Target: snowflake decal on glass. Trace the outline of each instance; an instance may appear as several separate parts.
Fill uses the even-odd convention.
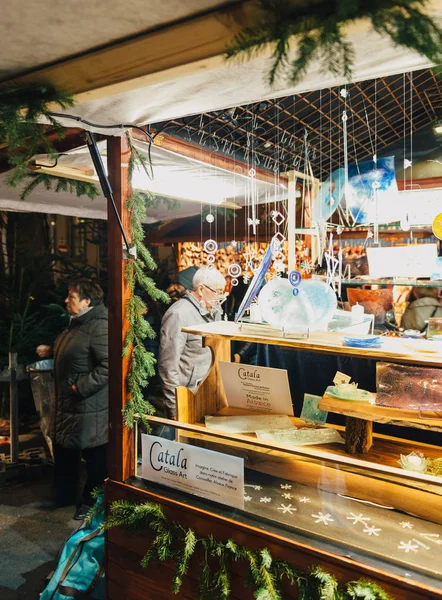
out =
[[[290,493],[283,493],[282,496],[283,497],[286,499],[290,499],[292,498],[292,494]]]
[[[366,521],[372,520],[368,517],[364,517],[363,514],[355,515],[355,514],[351,512],[349,517],[345,517],[349,520],[353,520],[352,524],[355,525],[359,523],[363,523],[366,527]]]
[[[403,521],[404,522],[400,522],[400,526],[405,529],[411,529],[413,528],[413,524],[412,523]]]
[[[299,498],[299,502],[302,503],[310,503],[311,501],[311,499],[307,497],[301,497],[303,498]]]
[[[376,528],[375,526],[371,526],[365,525],[365,527],[363,530],[363,532],[369,534],[367,535],[373,536],[371,535],[379,536],[379,532],[383,531],[382,530],[381,528]]]
[[[411,540],[412,541],[405,542],[401,541],[399,545],[397,546],[398,550],[402,550],[406,552],[407,553],[411,552],[409,551],[417,552],[419,548],[419,545],[418,545]]]
[[[296,511],[298,510],[290,504],[286,505],[281,503],[281,506],[277,508],[279,509],[277,510],[281,510],[283,513],[284,514],[288,513],[291,514]]]
[[[269,497],[262,497],[261,499],[260,497],[260,502],[263,503],[269,503],[271,502],[271,498]]]
[[[254,490],[258,491],[262,490],[262,486],[258,485],[253,485],[252,488],[253,486]]]
[[[287,490],[292,489],[292,485],[288,484],[280,484],[281,489]]]
[[[311,516],[315,519],[315,523],[323,523],[324,525],[328,525],[332,522],[334,522],[334,520],[331,516],[330,514],[324,514],[321,512],[317,513],[319,514],[312,514]]]
[[[245,495],[244,498],[245,501],[251,501],[252,499],[252,497],[248,495]]]

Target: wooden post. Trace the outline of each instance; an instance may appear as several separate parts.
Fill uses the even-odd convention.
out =
[[[123,426],[122,410],[127,400],[126,378],[129,366],[129,357],[123,358],[122,351],[128,327],[128,321],[126,317],[126,305],[130,294],[125,275],[125,268],[128,260],[123,260],[123,241],[116,217],[110,202],[108,202],[108,270],[109,288],[108,299],[109,321],[109,442],[108,462],[109,478],[118,481],[124,481],[134,474],[134,432]],[[131,239],[130,216],[126,206],[126,201],[130,194],[128,175],[128,167],[130,150],[125,136],[108,138],[107,145],[108,176],[113,191],[115,203],[128,239]]]

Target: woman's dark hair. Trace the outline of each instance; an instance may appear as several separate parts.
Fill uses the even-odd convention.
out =
[[[80,300],[90,299],[91,303],[91,306],[95,306],[103,301],[103,291],[101,287],[95,282],[89,279],[85,278],[77,278],[70,281],[68,285],[68,289],[72,290],[79,295]]]

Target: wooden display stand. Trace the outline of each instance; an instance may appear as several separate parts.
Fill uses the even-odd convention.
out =
[[[135,477],[135,435],[123,425],[122,410],[127,400],[125,383],[129,361],[127,356],[122,359],[122,350],[127,327],[126,302],[129,292],[123,275],[126,261],[122,259],[122,239],[113,210],[109,207],[108,227],[109,231],[109,344],[110,366],[109,478],[105,487],[106,511],[114,500],[126,499],[135,502],[158,502],[169,519],[193,528],[197,536],[212,535],[222,540],[234,539],[237,543],[255,550],[268,548],[275,559],[285,560],[302,569],[316,564],[333,573],[341,583],[363,577],[375,581],[397,600],[442,600],[441,586],[427,586],[390,572],[294,540],[272,527],[261,528],[260,523],[244,514],[242,523],[238,522],[227,509],[214,505],[206,505],[187,495],[162,491]],[[247,336],[226,323],[214,331],[199,329],[193,331],[204,337],[204,344],[212,348],[215,364],[195,395],[184,389],[178,389],[178,417],[182,423],[156,418],[151,420],[177,426],[195,443],[205,444],[215,439],[219,450],[247,457],[247,467],[274,474],[291,473],[292,479],[325,489],[336,475],[338,467],[344,477],[348,494],[367,493],[375,478],[378,502],[385,502],[393,493],[401,500],[403,509],[418,514],[424,507],[429,520],[441,520],[440,501],[441,487],[434,477],[398,475],[391,481],[391,467],[388,463],[374,467],[367,457],[351,458],[339,447],[326,451],[310,447],[299,449],[278,448],[247,436],[231,436],[218,432],[210,432],[199,424],[204,415],[227,410],[217,360],[230,360],[230,339],[248,340],[319,352],[360,356],[359,350],[343,349],[335,335],[325,342],[314,336],[305,341]],[[151,537],[144,532],[134,536],[127,536],[121,528],[106,532],[106,566],[107,600],[171,600],[178,597],[171,593],[173,566],[168,563],[153,564],[147,569],[140,568],[140,560],[149,548]],[[110,138],[108,145],[109,174],[116,204],[126,232],[131,236],[126,202],[129,191],[126,184],[129,153],[126,140],[122,138]],[[252,593],[246,586],[247,575],[242,564],[233,564],[232,600],[252,600]],[[194,558],[178,598],[191,600],[197,598],[198,557]],[[378,353],[377,358],[412,363],[416,362],[398,346],[393,344],[390,354]],[[296,598],[296,590],[282,586],[283,598]],[[424,363],[442,367],[441,360],[430,358]],[[406,453],[407,442],[403,440],[395,448]],[[395,442],[385,438],[386,446]]]
[[[374,405],[366,401],[349,401],[336,399],[326,393],[319,405],[319,409],[347,416],[345,429],[346,439],[346,451],[351,454],[368,452],[372,445],[373,439],[372,434],[373,422],[438,431],[442,433],[442,412],[424,411],[398,409]]]

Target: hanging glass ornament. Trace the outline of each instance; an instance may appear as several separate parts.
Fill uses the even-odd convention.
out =
[[[213,264],[215,261],[215,255],[213,254],[208,254],[206,258],[208,264]]]
[[[285,220],[285,218],[283,214],[278,211],[275,210],[271,212],[271,217],[273,222],[279,227]]]
[[[248,271],[252,271],[254,270],[254,266],[253,262],[255,257],[255,252],[251,251],[247,252],[245,252],[243,256],[246,262],[245,270]]]
[[[343,232],[343,227],[340,225],[339,225],[336,230],[337,235],[341,235]]]
[[[213,223],[215,219],[214,215],[212,213],[208,213],[206,217],[206,221],[209,223]]]
[[[296,270],[294,270],[289,273],[289,281],[293,288],[292,292],[293,296],[297,296],[299,293],[299,285],[301,284],[302,280],[302,276],[300,272]]]
[[[272,252],[275,253],[279,251],[283,244],[286,239],[285,236],[278,231],[272,238],[271,242]]]
[[[233,248],[236,248],[237,247],[237,243],[236,240],[232,240],[230,243]]]
[[[236,263],[232,263],[228,268],[228,274],[232,277],[237,277],[240,275],[242,268],[241,270],[241,266]]]
[[[216,241],[212,239],[211,239],[204,241],[204,248],[205,252],[210,254],[216,252],[218,248],[218,245]]]
[[[237,286],[239,282],[237,278],[232,278],[231,281],[231,285],[233,286]]]

